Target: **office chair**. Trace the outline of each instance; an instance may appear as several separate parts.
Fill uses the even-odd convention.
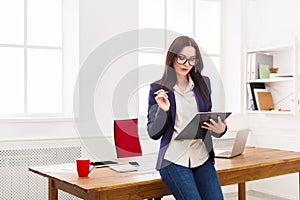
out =
[[[114,120],[114,136],[116,148],[117,156],[118,158],[131,157],[136,156],[140,156],[142,155],[142,151],[139,138],[138,131],[138,119],[127,119],[123,120]]]
[[[122,120],[114,120],[114,136],[116,148],[117,156],[119,158],[138,156],[142,156],[142,151],[139,138],[138,129],[138,119],[126,119]],[[162,198],[150,198],[152,199],[147,199],[150,200],[159,200]]]

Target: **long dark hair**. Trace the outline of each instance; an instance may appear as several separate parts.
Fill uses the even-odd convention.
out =
[[[176,79],[177,81],[176,73],[173,64],[176,57],[182,50],[183,48],[187,46],[191,46],[195,48],[196,52],[196,59],[199,61],[192,68],[189,73],[193,81],[198,88],[199,91],[204,100],[208,100],[209,98],[208,89],[203,77],[202,78],[201,72],[203,69],[203,63],[199,48],[197,44],[192,38],[185,36],[180,36],[175,39],[170,46],[166,55],[165,68],[163,75],[159,82],[163,89],[170,91],[172,91],[173,86],[176,84]]]

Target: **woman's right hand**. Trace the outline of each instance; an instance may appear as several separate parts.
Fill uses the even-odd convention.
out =
[[[168,111],[170,107],[170,103],[168,99],[168,95],[167,94],[168,92],[162,89],[161,89],[157,91],[153,94],[157,94],[156,95],[155,99],[158,105],[162,110],[166,112]]]

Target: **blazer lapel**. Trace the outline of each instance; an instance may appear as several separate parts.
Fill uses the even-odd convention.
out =
[[[176,110],[176,105],[174,92],[171,92],[169,95],[170,107],[171,115],[173,124],[175,124]]]
[[[198,107],[198,111],[206,111],[206,107],[204,103],[200,93],[197,87],[195,86],[193,89],[196,99]]]

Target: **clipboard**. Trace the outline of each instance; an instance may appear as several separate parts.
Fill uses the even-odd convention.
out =
[[[209,122],[210,119],[212,119],[217,122],[218,118],[219,115],[223,121],[233,113],[231,112],[198,112],[193,118],[186,126],[175,138],[175,140],[194,139],[203,139],[203,132],[207,130],[206,129],[202,129],[201,126],[204,122]]]

